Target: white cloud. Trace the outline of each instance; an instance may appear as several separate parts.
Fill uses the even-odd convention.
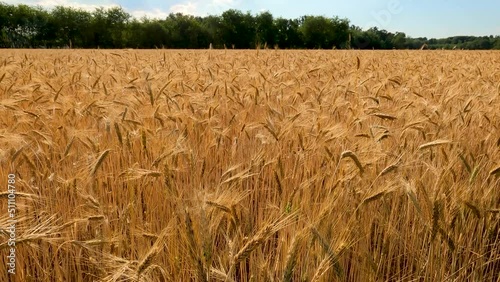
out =
[[[213,10],[217,11],[217,13],[220,12],[224,11],[228,9],[236,7],[238,3],[234,0],[210,0],[207,6]]]
[[[217,5],[221,6],[226,5],[231,6],[235,4],[235,1],[231,0],[213,0],[211,1],[213,5]]]
[[[224,11],[228,9],[232,8],[236,6],[238,0],[191,0],[189,1],[180,2],[172,6],[166,11],[158,9],[150,10],[144,10],[132,11],[131,13],[134,17],[139,18],[143,17],[164,19],[171,13],[181,13],[187,15],[201,16],[205,16],[211,14],[219,14]]]
[[[243,0],[179,0],[179,2],[171,6],[167,10],[163,9],[144,7],[142,9],[132,10],[126,9],[126,11],[134,17],[139,19],[143,17],[154,19],[165,19],[171,13],[179,13],[197,16],[206,16],[212,14],[220,14],[228,9],[237,8],[242,1]],[[25,4],[31,6],[40,6],[46,9],[51,9],[57,6],[71,7],[92,12],[101,7],[105,9],[116,7],[120,7],[121,0],[38,0],[0,0],[13,5]]]
[[[154,9],[152,10],[145,11],[143,10],[139,10],[131,11],[130,14],[134,17],[139,19],[145,17],[152,19],[164,19],[170,14],[159,9]]]
[[[4,2],[10,5],[17,5],[22,4],[31,6],[36,4],[37,1],[33,0],[24,0],[26,1],[20,0],[8,0],[6,1],[1,1]]]
[[[198,16],[205,16],[209,14],[219,14],[224,11],[228,9],[235,8],[240,0],[190,0],[192,1],[187,1],[176,4],[170,7],[169,12],[186,14]]]
[[[188,2],[186,3],[182,3],[174,5],[170,7],[169,11],[173,13],[179,13],[193,15],[197,15],[199,14],[198,7],[198,3]]]
[[[114,7],[118,7],[120,6],[107,0],[96,2],[94,4],[86,2],[88,3],[84,3],[68,0],[11,0],[6,3],[16,5],[22,4],[32,6],[40,6],[47,9],[51,9],[57,6],[74,7],[72,8],[80,9],[88,11],[93,11],[97,8],[102,7],[106,9]]]

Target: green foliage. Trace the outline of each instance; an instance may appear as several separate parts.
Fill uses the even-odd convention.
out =
[[[337,18],[328,18],[321,16],[305,16],[303,19],[303,23],[300,29],[304,39],[305,46],[308,48],[333,48],[331,47],[339,48],[347,43],[348,37],[348,30],[349,26],[347,20],[341,20]]]
[[[273,15],[268,12],[264,12],[259,14],[255,17],[256,29],[256,42],[258,46],[266,45],[269,47],[273,47],[276,43],[277,28],[274,23]]]
[[[210,36],[207,30],[203,28],[201,18],[196,18],[191,16],[178,13],[176,14],[170,14],[164,22],[164,28],[168,31],[169,37],[166,47],[180,49],[191,48],[195,49],[208,47],[210,43]]]
[[[279,48],[289,49],[290,48],[303,48],[303,42],[302,35],[299,29],[300,24],[299,20],[295,20],[279,18],[274,21],[277,33],[276,38],[276,43]]]
[[[494,42],[493,49],[500,50],[500,36],[498,36],[497,35],[496,40],[492,41]]]
[[[329,18],[322,16],[306,16],[296,19],[274,18],[270,12],[264,12],[254,15],[233,9],[225,11],[222,15],[210,15],[203,18],[180,14],[170,14],[166,19],[134,19],[121,6],[107,9],[99,8],[91,12],[75,8],[59,6],[50,11],[21,4],[16,6],[0,2],[0,48],[151,48],[223,48],[247,49],[261,47],[288,49],[292,48],[393,49],[420,49],[424,44],[431,49],[500,49],[500,36],[486,36],[481,37],[467,36],[458,36],[440,39],[414,38],[407,37],[405,33],[399,32],[394,33],[374,27],[364,31],[356,26],[349,26],[349,20],[336,17]]]
[[[47,24],[47,12],[38,7],[34,8],[21,4],[17,6],[13,6],[1,3],[0,4],[0,30],[1,32],[0,47],[11,47],[18,48],[26,46],[34,46],[37,44],[37,40],[42,34],[44,28]]]
[[[45,45],[50,45],[47,47],[58,46],[80,46],[91,47],[84,45],[91,40],[91,34],[88,32],[91,25],[92,18],[90,13],[82,10],[77,10],[70,7],[66,7],[58,6],[53,10],[48,18],[48,25],[46,31],[45,38],[47,41]],[[48,41],[49,37],[52,41]]]
[[[249,12],[245,14],[237,10],[231,9],[222,13],[221,21],[222,31],[222,38],[224,43],[228,48],[234,46],[234,48],[243,49],[255,48],[255,36],[256,32],[254,18]]]

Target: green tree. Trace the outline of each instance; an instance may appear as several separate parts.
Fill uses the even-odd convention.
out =
[[[35,8],[22,4],[15,6],[6,5],[2,4],[1,7],[0,17],[2,42],[9,47],[20,48],[27,48],[38,47],[41,34],[47,24],[47,13],[39,7]]]
[[[344,48],[348,47],[349,33],[349,20],[347,19],[341,19],[337,17],[333,17],[335,18],[330,19],[333,25],[334,32],[333,36],[332,41],[336,48]]]
[[[222,28],[223,30],[222,20],[220,16],[218,16],[210,15],[206,17],[201,19],[201,26],[202,24],[204,30],[206,31],[208,36],[209,44],[212,44],[213,48],[222,48],[224,43],[222,37]]]
[[[330,48],[334,47],[337,48],[346,47],[348,39],[348,33],[349,25],[347,20],[341,20],[337,17],[333,18],[328,18],[321,16],[305,16],[303,19],[303,23],[301,27],[301,31],[304,39],[304,42],[307,48]]]
[[[277,18],[274,24],[276,28],[276,44],[281,48],[287,49],[290,48],[303,48],[304,46],[302,35],[299,29],[299,19],[290,20],[292,19]]]
[[[34,48],[32,47],[58,47],[71,46],[81,48],[122,48],[126,47],[143,48],[206,48],[210,45],[216,48],[228,47],[243,48],[253,48],[264,45],[285,48],[333,48],[384,49],[401,48],[418,49],[425,44],[431,49],[447,48],[488,49],[500,49],[500,36],[457,36],[437,39],[411,38],[400,32],[394,33],[374,27],[367,30],[354,26],[349,26],[349,21],[338,17],[328,18],[321,16],[306,16],[296,19],[274,18],[270,12],[263,12],[254,16],[248,12],[244,13],[237,10],[228,10],[220,15],[212,15],[205,17],[197,17],[180,14],[171,14],[164,20],[134,19],[120,7],[114,7],[109,9],[99,8],[89,12],[69,7],[58,6],[49,11],[36,7],[20,4],[16,6],[0,2],[0,47]]]
[[[406,38],[406,34],[402,32],[397,32],[392,39],[392,43],[393,47],[397,49],[401,49],[405,48]]]
[[[277,31],[272,14],[268,12],[262,12],[255,17],[256,29],[256,44],[261,45],[267,44],[265,45],[272,47],[276,44],[276,39]]]
[[[16,7],[12,5],[10,5],[0,2],[0,47],[14,47],[15,42],[13,42],[14,38],[13,39],[13,35],[15,28],[14,15]]]
[[[500,50],[500,36],[496,36],[493,44],[492,45],[493,47],[491,48],[498,50]]]
[[[91,13],[81,10],[73,9],[75,8],[59,6],[52,10],[48,28],[47,29],[47,37],[51,38],[49,45],[62,46],[86,47],[90,47],[88,44],[91,35],[88,32],[91,22]]]
[[[222,13],[221,22],[222,31],[221,34],[222,39],[225,45],[229,48],[234,45],[235,48],[242,49],[247,49],[255,47],[255,25],[253,16],[248,12],[244,14],[240,11],[232,9],[226,11]]]
[[[90,25],[90,29],[92,34],[92,47],[113,48],[120,48],[124,47],[126,31],[125,27],[126,27],[131,16],[120,7],[114,7],[109,9],[97,8],[92,14],[92,20]]]
[[[393,43],[394,34],[385,30],[377,30],[378,37],[380,38],[380,49],[391,49],[394,47],[392,41]]]
[[[179,13],[175,14],[170,14],[165,21],[164,24],[170,35],[170,42],[168,43],[168,47],[175,48],[207,48],[210,43],[210,35],[201,22],[201,19],[189,15],[185,15]]]
[[[111,48],[123,48],[125,40],[125,28],[129,21],[131,17],[131,15],[127,13],[120,7],[114,7],[109,9],[105,11],[106,20],[106,24],[108,28],[108,32],[111,38]]]
[[[333,26],[328,18],[321,16],[305,16],[303,19],[303,23],[300,29],[304,39],[305,46],[308,48],[332,48],[332,39],[334,31]]]
[[[112,46],[111,41],[111,36],[106,18],[106,11],[102,8],[98,8],[92,12],[92,19],[90,29],[91,34],[92,32],[92,37],[91,42],[89,42],[90,47],[95,48],[109,48]]]
[[[155,48],[162,47],[166,43],[167,33],[162,24],[156,20],[150,20],[146,18],[142,18],[141,20],[134,19],[130,21],[124,34],[125,43],[127,47],[138,48]]]

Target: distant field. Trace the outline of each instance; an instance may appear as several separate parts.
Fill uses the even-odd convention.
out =
[[[208,50],[192,51],[170,50],[1,50],[0,55],[0,228],[0,262],[4,266],[9,262],[10,213],[15,220],[15,275],[8,275],[8,267],[1,267],[0,281],[500,281],[500,51],[344,51]],[[8,190],[8,182],[15,185],[15,203]],[[15,204],[15,213],[7,212]]]

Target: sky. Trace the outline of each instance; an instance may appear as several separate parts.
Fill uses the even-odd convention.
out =
[[[500,35],[500,0],[471,1],[459,0],[358,0],[319,0],[297,1],[275,0],[254,0],[250,1],[238,0],[144,0],[140,1],[128,0],[0,0],[8,4],[16,4],[38,5],[49,9],[55,6],[71,6],[92,11],[97,7],[109,8],[115,6],[120,6],[135,17],[165,18],[169,13],[181,13],[202,16],[219,14],[228,9],[236,9],[254,14],[268,10],[274,17],[295,18],[305,15],[317,15],[329,17],[336,16],[349,19],[351,23],[365,29],[375,26],[392,32],[401,31],[412,37],[440,38],[459,35],[472,35],[476,36],[491,35]]]

